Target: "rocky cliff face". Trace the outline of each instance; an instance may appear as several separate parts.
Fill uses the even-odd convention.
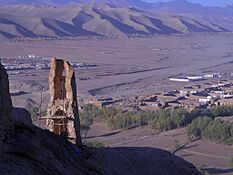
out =
[[[93,148],[81,148],[69,142],[62,136],[36,127],[24,121],[23,112],[18,113],[17,121],[10,121],[12,107],[9,93],[7,73],[0,64],[0,131],[1,135],[0,148],[0,174],[7,175],[89,175],[140,175],[144,174],[149,175],[198,175],[200,174],[193,165],[170,153],[159,149],[145,148],[103,148],[99,149]],[[12,115],[17,115],[13,111]],[[14,128],[14,132],[11,132],[12,128]],[[21,117],[24,122],[21,122]]]
[[[11,118],[12,104],[9,92],[9,87],[8,76],[5,69],[4,68],[0,62],[0,142],[8,138],[12,131]]]

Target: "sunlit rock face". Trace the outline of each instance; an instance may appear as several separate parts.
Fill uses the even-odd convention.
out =
[[[9,85],[8,76],[6,71],[0,62],[0,141],[3,141],[7,139],[11,133],[12,131],[11,119],[12,103],[10,96],[9,89]]]
[[[70,64],[70,63],[64,60],[54,58],[51,62],[51,66],[49,78],[49,88],[51,96],[49,106],[48,104],[47,116],[46,127],[51,131],[57,134],[66,136],[69,140],[74,141],[79,145],[81,145],[80,123],[78,114],[77,95],[76,85],[75,78],[75,74],[74,70]]]

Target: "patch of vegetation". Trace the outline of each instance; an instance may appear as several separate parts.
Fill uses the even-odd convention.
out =
[[[88,146],[86,147],[100,148],[105,148],[106,147],[104,143],[96,141],[84,141],[83,145]]]
[[[48,111],[44,111],[42,110],[40,115],[40,111],[39,107],[33,107],[25,109],[30,113],[32,117],[39,117],[41,114],[41,116],[45,116],[47,112]]]
[[[203,175],[211,175],[206,171],[202,171]]]
[[[232,155],[230,162],[231,167],[233,167],[233,157]]]
[[[202,168],[197,168],[199,172],[203,175],[210,175],[207,171],[200,169]]]
[[[210,117],[214,119],[214,118],[219,117],[232,116],[233,114],[233,105],[223,105],[221,106],[214,106],[210,108],[203,109],[203,108],[193,110],[191,113],[194,118],[201,116],[206,116]]]
[[[228,145],[232,145],[233,143],[233,123],[217,120],[213,120],[212,118],[208,117],[199,117],[195,119],[194,119],[190,125],[188,125],[187,130],[188,135],[190,136],[194,136],[198,138],[201,138],[209,140],[216,143],[222,143]]]
[[[166,131],[182,127],[184,127],[192,121],[192,118],[190,114],[183,108],[179,108],[177,109],[164,109],[154,112],[153,118],[149,121],[149,125],[154,129],[160,131]]]
[[[109,128],[112,129],[126,129],[137,126],[143,126],[148,125],[157,130],[162,131],[174,129],[179,127],[183,127],[190,123],[192,120],[190,113],[187,112],[184,108],[174,109],[162,109],[154,112],[148,111],[139,111],[137,112],[123,111],[119,109],[111,108],[101,108],[101,109],[89,104],[85,106],[84,107],[82,112],[80,112],[81,123],[87,123],[81,121],[85,121],[81,118],[89,118],[84,120],[93,121],[91,122],[86,122],[89,123],[89,124],[96,120],[101,121],[103,121],[107,123]]]
[[[179,140],[175,139],[174,142],[174,148],[177,149],[181,147]]]
[[[218,120],[213,120],[217,117],[229,116],[233,115],[233,106],[229,105],[217,107],[212,107],[208,109],[196,109],[190,112],[183,108],[173,109],[161,109],[153,112],[151,111],[140,111],[136,112],[124,111],[119,109],[113,108],[99,108],[95,106],[89,104],[84,106],[83,110],[80,112],[81,126],[83,133],[87,133],[90,129],[90,125],[95,121],[102,121],[106,123],[110,129],[128,129],[133,127],[146,126],[146,125],[159,132],[166,131],[182,127],[188,126],[187,132],[190,137],[194,136],[197,138],[204,138],[214,142],[227,144],[228,145],[233,144],[233,127],[231,123],[227,122],[223,122]]]

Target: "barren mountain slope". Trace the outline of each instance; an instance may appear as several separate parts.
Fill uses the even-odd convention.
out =
[[[188,1],[184,0],[173,0],[166,2],[162,2],[151,4],[151,7],[147,9],[157,13],[166,13],[179,15],[186,16],[193,18],[195,17],[199,20],[203,19],[209,21],[214,24],[217,24],[231,31],[233,30],[233,17],[232,19],[233,13],[233,6],[231,5],[227,5],[223,7],[204,6],[196,3],[192,3]]]
[[[57,5],[75,4],[79,4],[96,3],[106,3],[119,6],[125,6],[143,8],[148,8],[152,5],[151,4],[141,0],[58,0],[60,1],[54,0],[0,0],[0,4],[40,4]]]
[[[0,34],[6,38],[23,37],[59,37],[82,36],[102,36],[115,37],[119,36],[142,35],[165,34],[174,34],[196,32],[219,32],[228,31],[223,28],[204,19],[199,21],[193,18],[179,16],[166,14],[155,14],[138,10],[134,8],[114,7],[108,4],[90,4],[86,5],[78,5],[56,7],[48,6],[24,5],[6,5],[0,7]]]

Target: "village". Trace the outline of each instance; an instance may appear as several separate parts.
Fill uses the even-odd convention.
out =
[[[40,56],[33,54],[29,54],[29,55],[14,57],[16,58],[0,58],[1,61],[4,67],[8,72],[10,74],[21,74],[23,70],[37,70],[50,69],[50,63],[51,57],[49,56]],[[74,68],[81,68],[94,67],[98,65],[93,64],[89,64],[81,62],[75,63],[76,62],[72,63],[71,63]]]
[[[146,111],[155,111],[159,109],[174,108],[178,108],[182,107],[189,111],[198,108],[208,108],[214,106],[230,105],[233,104],[233,80],[230,79],[231,75],[222,75],[219,73],[214,73],[212,74],[208,74],[201,76],[188,76],[184,78],[170,78],[169,81],[173,81],[175,83],[182,83],[183,88],[179,89],[174,89],[170,91],[165,91],[157,93],[147,96],[136,96],[132,98],[122,99],[112,97],[102,98],[95,98],[80,100],[80,108],[86,104],[91,104],[96,106],[100,108],[107,107],[111,107],[120,108],[129,111],[145,110]]]
[[[125,111],[136,111],[140,110],[149,111],[155,111],[159,109],[174,108],[184,108],[189,111],[198,108],[208,108],[214,106],[230,105],[233,104],[233,77],[231,73],[225,73],[223,74],[214,72],[216,73],[195,74],[189,75],[183,75],[176,77],[170,77],[167,81],[173,84],[178,84],[180,88],[175,88],[168,91],[162,91],[160,92],[156,91],[152,94],[147,95],[137,94],[131,97],[125,97],[105,96],[101,97],[95,96],[88,98],[83,99],[79,99],[79,108],[82,109],[84,105],[91,104],[100,108],[107,107],[111,107],[123,109]],[[30,54],[25,56],[20,56],[17,58],[1,58],[3,65],[10,75],[16,75],[26,72],[24,71],[50,69],[50,57],[48,56],[46,57],[38,56],[34,54]],[[78,63],[72,62],[72,67],[79,69],[84,68],[95,67],[98,66],[94,64]]]

